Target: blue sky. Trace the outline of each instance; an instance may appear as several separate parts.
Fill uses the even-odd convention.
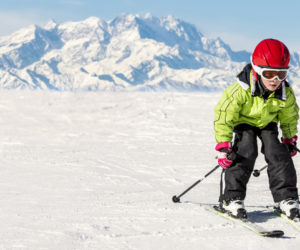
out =
[[[257,43],[264,38],[276,38],[283,41],[287,45],[291,51],[296,51],[300,52],[300,1],[296,0],[287,0],[283,1],[275,0],[254,0],[250,1],[236,0],[121,0],[7,0],[0,0],[0,36],[9,34],[20,28],[33,24],[44,25],[48,20],[53,19],[58,22],[83,20],[91,16],[95,16],[106,21],[111,20],[122,13],[141,14],[150,13],[155,16],[160,17],[170,15],[191,23],[197,26],[204,36],[211,38],[221,37],[227,43],[231,46],[233,50],[244,50],[252,51]]]

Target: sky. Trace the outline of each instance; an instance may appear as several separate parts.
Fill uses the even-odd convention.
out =
[[[159,17],[164,17],[170,15],[195,25],[201,31],[203,35],[209,38],[215,38],[219,37],[226,43],[230,45],[233,50],[243,50],[252,51],[259,42],[266,38],[275,38],[284,42],[291,51],[296,51],[300,52],[300,17],[300,1],[296,0],[253,0],[249,1],[233,0],[131,0],[24,0],[0,0],[0,36],[8,35],[21,28],[34,24],[43,26],[52,19],[59,23],[67,21],[80,21],[92,16],[96,16],[105,21],[110,21],[119,15],[124,13],[137,14],[143,14],[150,13],[154,16]]]

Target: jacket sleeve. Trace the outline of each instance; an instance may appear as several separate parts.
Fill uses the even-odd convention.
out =
[[[233,131],[234,127],[238,122],[239,118],[239,114],[243,104],[243,90],[240,85],[236,82],[228,87],[224,92],[221,98],[215,107],[214,111],[215,115],[214,126],[215,138],[217,142],[231,142],[233,135]]]
[[[280,110],[278,116],[280,123],[280,127],[282,131],[282,134],[283,138],[287,138],[288,139],[293,138],[297,133],[298,132],[297,127],[299,116],[299,108],[296,102],[296,99],[292,89],[290,87],[287,96],[285,107]]]

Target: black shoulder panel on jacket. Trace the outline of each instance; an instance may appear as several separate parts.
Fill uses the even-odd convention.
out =
[[[243,82],[250,86],[250,74],[252,67],[250,63],[246,65],[243,69],[237,76],[238,80]]]

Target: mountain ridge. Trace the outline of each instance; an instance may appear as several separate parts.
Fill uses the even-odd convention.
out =
[[[223,89],[235,80],[235,76],[249,60],[251,52],[243,51],[234,51],[219,37],[215,39],[205,37],[196,26],[171,16],[159,18],[148,14],[144,15],[122,14],[110,21],[104,21],[97,17],[90,17],[82,21],[58,23],[51,19],[44,27],[33,25],[17,31],[8,36],[0,37],[0,89],[50,89],[63,91],[84,90],[119,91],[164,91],[168,90],[191,91],[215,91]],[[293,68],[290,75],[292,81],[299,78],[299,72],[300,58],[298,53],[294,52],[290,54]]]

